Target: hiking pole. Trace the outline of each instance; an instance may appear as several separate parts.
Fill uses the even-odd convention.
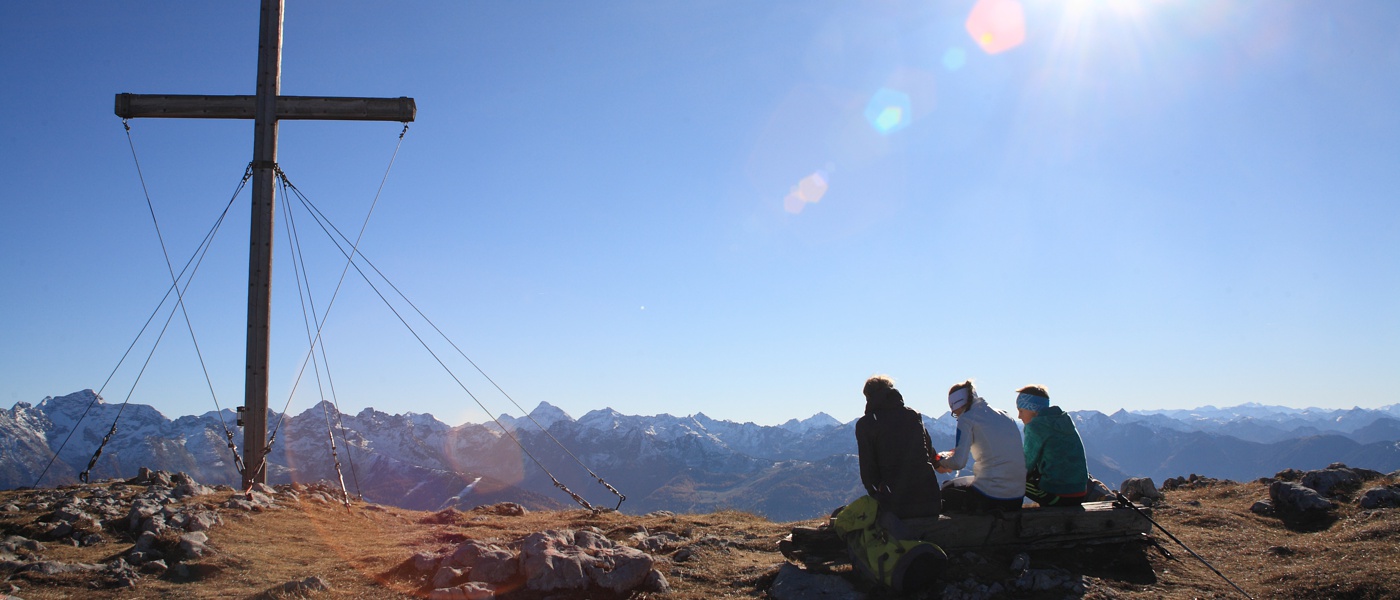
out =
[[[1115,491],[1115,496],[1120,503],[1132,509],[1138,514],[1154,525],[1174,541],[1199,560],[1225,581],[1247,598],[1254,600],[1250,595],[1234,583],[1207,561],[1152,518],[1138,508],[1119,491]]]

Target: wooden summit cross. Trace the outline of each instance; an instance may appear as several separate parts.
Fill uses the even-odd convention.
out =
[[[278,119],[354,120],[412,122],[417,114],[413,98],[355,98],[279,96],[283,11],[283,0],[262,0],[256,96],[139,95],[135,94],[116,94],[115,115],[122,117],[253,119],[255,123],[248,298],[244,420],[244,488],[267,481],[264,460],[267,430],[269,347],[269,327]]]

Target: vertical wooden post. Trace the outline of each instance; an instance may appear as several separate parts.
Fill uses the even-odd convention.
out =
[[[279,95],[284,0],[261,0],[258,70],[256,96],[209,96],[116,94],[114,113],[123,118],[182,118],[253,119],[255,123],[247,317],[245,399],[242,411],[244,428],[243,487],[267,481],[265,453],[269,441],[267,437],[269,350],[272,266],[278,126],[279,119],[361,120],[411,122],[416,118],[416,104],[412,98],[311,97],[283,97]]]
[[[250,240],[245,387],[245,467],[243,485],[245,489],[256,483],[266,483],[265,449],[267,442],[269,347],[273,239],[278,126],[276,105],[280,89],[280,69],[283,23],[283,0],[262,0],[257,83],[256,87],[251,230]]]

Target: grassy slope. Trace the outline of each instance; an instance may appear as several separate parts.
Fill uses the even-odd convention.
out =
[[[210,532],[213,555],[196,562],[197,580],[183,583],[147,577],[134,589],[91,589],[91,575],[39,577],[23,575],[12,580],[26,600],[58,598],[248,598],[313,574],[329,580],[333,591],[318,596],[342,598],[412,598],[417,583],[394,575],[397,566],[416,552],[445,550],[466,537],[507,544],[540,530],[596,526],[618,541],[644,528],[653,533],[667,531],[685,536],[694,556],[682,562],[670,561],[670,551],[658,554],[659,566],[674,590],[668,598],[761,597],[782,559],[775,546],[794,524],[779,524],[742,512],[646,517],[580,511],[537,512],[511,518],[476,512],[461,513],[446,523],[434,523],[430,513],[360,505],[350,508],[303,501],[278,510],[250,513],[221,509],[226,523]],[[1400,509],[1364,512],[1350,502],[1341,504],[1337,521],[1319,532],[1292,531],[1278,520],[1249,513],[1249,505],[1268,494],[1265,484],[1246,483],[1168,492],[1165,505],[1157,507],[1153,517],[1256,598],[1394,598],[1400,591]],[[1032,554],[1032,566],[1062,565],[1085,575],[1089,598],[1160,598],[1241,597],[1220,578],[1160,533],[1155,536],[1176,558],[1169,559],[1152,548],[1104,557],[1102,550]],[[46,559],[68,562],[101,562],[126,549],[129,542],[114,541],[83,549],[47,542]],[[0,535],[20,534],[40,515],[35,513],[0,514]],[[986,582],[1006,575],[998,571],[1007,556],[989,553],[987,565],[970,567]],[[1108,566],[1133,555],[1141,565],[1134,574]],[[0,492],[0,505],[14,501],[27,492]],[[224,499],[225,494],[199,499],[212,504]],[[874,598],[889,597],[860,584]]]

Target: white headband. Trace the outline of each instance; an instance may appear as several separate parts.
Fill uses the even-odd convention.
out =
[[[957,390],[949,394],[948,401],[951,410],[955,411],[970,404],[972,400],[972,388],[969,386]]]

